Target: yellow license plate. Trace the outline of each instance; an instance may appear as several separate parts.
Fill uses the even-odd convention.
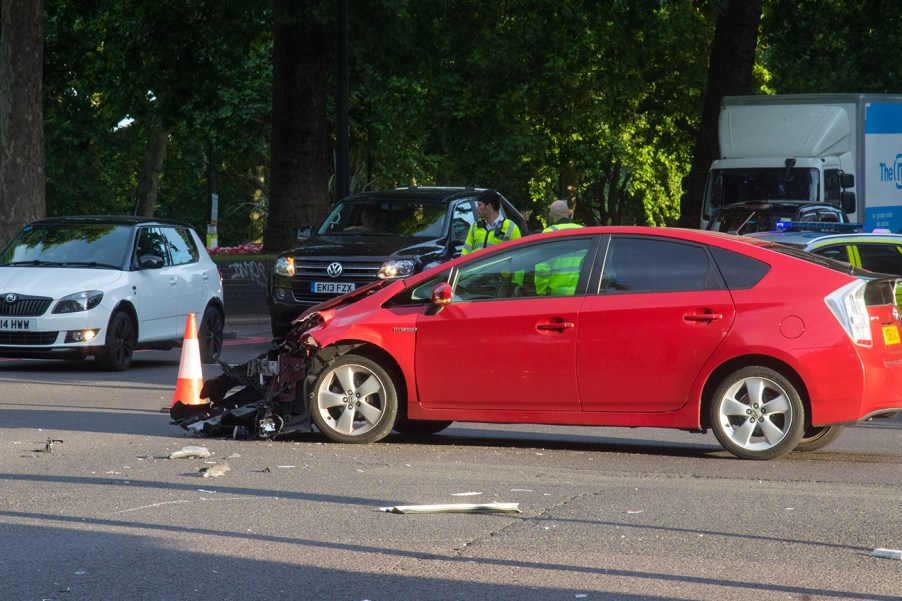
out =
[[[883,334],[886,345],[896,344],[900,344],[900,335],[897,326],[893,325],[889,326],[883,326]]]

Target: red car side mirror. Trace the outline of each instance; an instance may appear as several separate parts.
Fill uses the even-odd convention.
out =
[[[452,302],[453,291],[451,286],[447,283],[442,282],[434,287],[431,293],[431,303],[437,307],[441,307]]]

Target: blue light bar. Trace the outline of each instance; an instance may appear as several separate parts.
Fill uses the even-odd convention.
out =
[[[859,231],[863,231],[863,224],[848,223],[797,221],[791,221],[789,222],[779,222],[776,224],[778,231],[803,231],[822,232],[849,233]]]

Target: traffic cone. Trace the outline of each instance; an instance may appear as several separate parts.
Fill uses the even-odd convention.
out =
[[[170,414],[174,417],[197,412],[198,404],[207,407],[208,403],[201,399],[200,394],[203,384],[203,376],[195,316],[192,312],[187,320],[177,381],[174,395],[170,408]]]

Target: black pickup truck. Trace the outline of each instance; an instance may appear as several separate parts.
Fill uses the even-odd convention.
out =
[[[470,226],[477,220],[476,197],[483,189],[456,187],[406,187],[392,190],[354,194],[339,201],[320,225],[307,231],[296,247],[282,253],[275,263],[268,285],[268,303],[273,336],[280,339],[286,334],[292,321],[308,308],[382,278],[403,278],[459,255]],[[522,235],[528,234],[525,218],[503,197],[501,214],[517,223]]]

